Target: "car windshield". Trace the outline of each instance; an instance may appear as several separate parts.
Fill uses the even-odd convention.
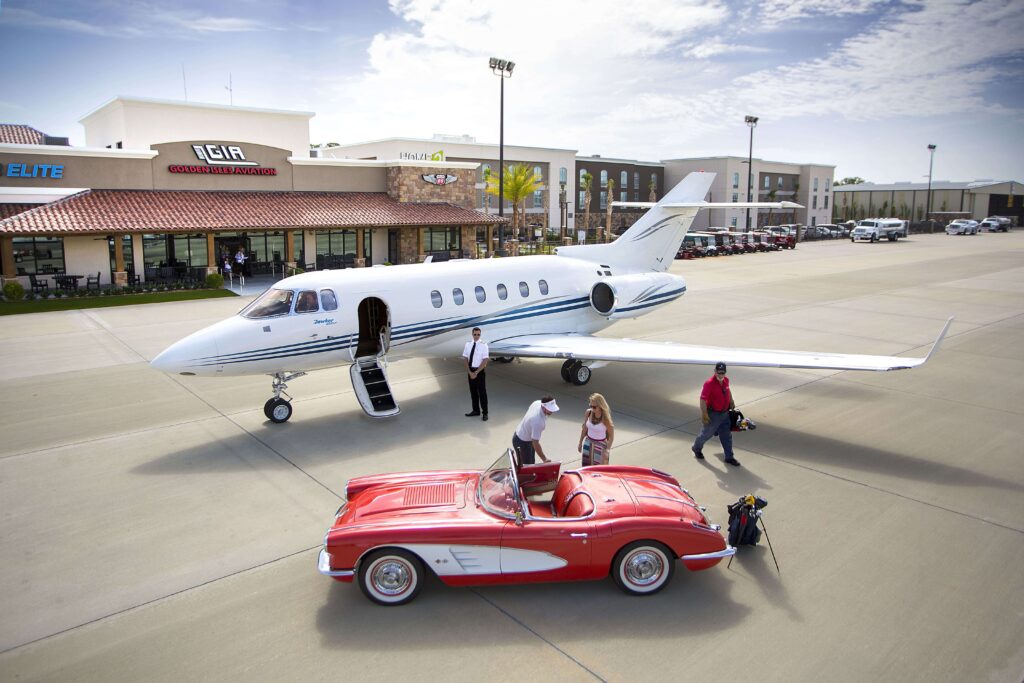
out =
[[[518,484],[510,448],[481,474],[477,488],[477,500],[479,505],[489,512],[498,516],[511,519],[521,510],[518,491]]]
[[[270,288],[239,313],[244,317],[251,318],[264,318],[276,316],[287,315],[290,310],[294,291]]]

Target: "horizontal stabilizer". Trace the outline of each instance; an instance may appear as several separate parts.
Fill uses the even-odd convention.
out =
[[[779,202],[706,202],[702,201],[682,203],[677,202],[660,204],[661,208],[668,210],[713,209],[717,208],[732,209],[760,208],[769,209],[796,209],[805,207],[797,203],[785,201]],[[612,207],[639,208],[649,208],[655,206],[655,203],[647,202],[613,202]]]

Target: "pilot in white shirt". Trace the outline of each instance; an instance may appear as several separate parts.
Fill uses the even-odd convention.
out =
[[[466,417],[482,416],[483,421],[488,421],[488,402],[486,390],[486,377],[485,368],[489,361],[489,351],[487,343],[481,340],[481,329],[475,326],[472,331],[472,340],[466,343],[462,354],[466,367],[472,404],[471,412],[466,413]]]

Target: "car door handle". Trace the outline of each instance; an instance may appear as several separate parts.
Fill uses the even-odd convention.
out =
[[[585,533],[571,533],[570,536],[574,538],[587,538],[589,534]]]

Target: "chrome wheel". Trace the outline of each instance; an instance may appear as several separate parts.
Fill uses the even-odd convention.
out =
[[[378,551],[362,562],[359,572],[359,581],[360,587],[366,596],[376,603],[384,605],[399,605],[411,601],[419,591],[422,580],[422,571],[419,561],[408,552],[398,549],[389,551]]]
[[[613,564],[613,576],[616,582],[625,592],[636,595],[647,595],[655,593],[665,586],[671,578],[674,568],[674,559],[660,543],[640,541],[628,545],[619,552]]]

